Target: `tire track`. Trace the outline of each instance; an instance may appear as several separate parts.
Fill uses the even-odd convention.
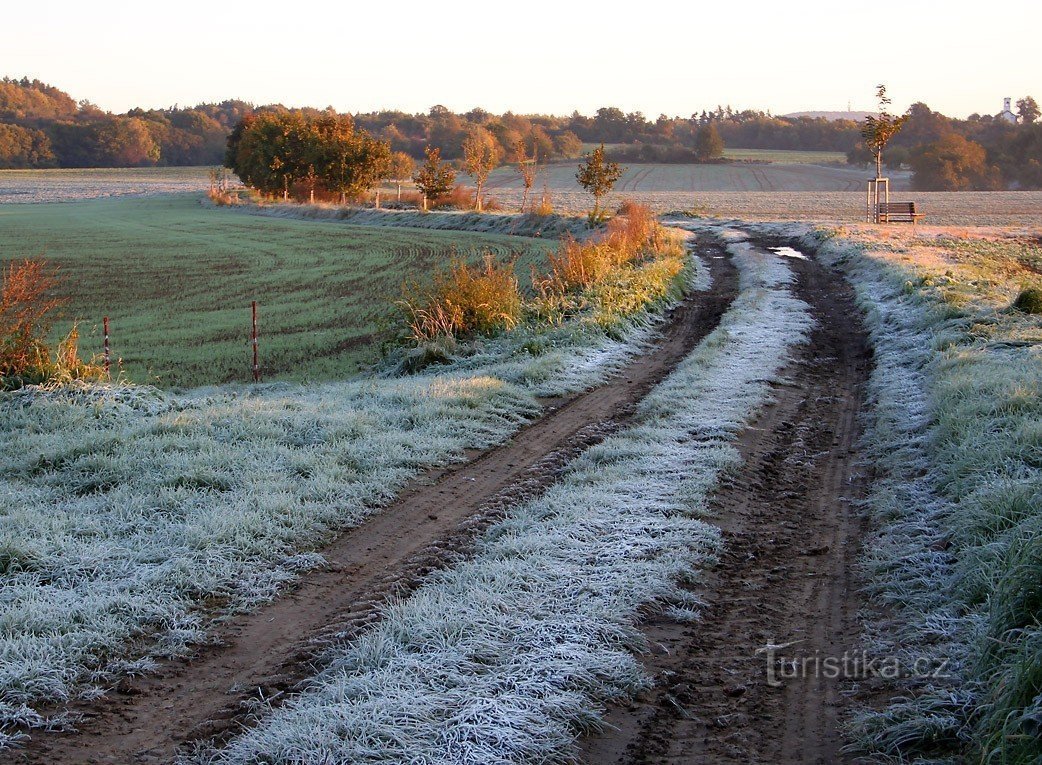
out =
[[[743,464],[720,484],[708,516],[723,528],[726,547],[719,566],[705,574],[697,591],[706,602],[702,620],[684,625],[660,615],[650,618],[644,629],[654,650],[644,660],[657,685],[628,707],[611,710],[608,731],[585,742],[584,761],[591,765],[773,763],[834,763],[844,761],[839,723],[845,704],[840,680],[809,675],[768,686],[765,656],[755,652],[767,644],[795,643],[783,652],[786,658],[841,655],[856,648],[858,595],[853,573],[862,523],[851,506],[864,493],[866,480],[855,467],[859,412],[863,404],[871,356],[850,287],[813,261],[792,261],[799,278],[797,294],[811,305],[818,323],[809,343],[789,366],[786,380],[776,386],[775,399],[740,436]]]
[[[79,732],[35,733],[26,749],[0,754],[4,762],[41,763],[168,763],[181,749],[201,740],[226,738],[249,723],[249,701],[285,696],[314,673],[314,663],[322,641],[337,633],[351,633],[375,618],[380,604],[415,587],[421,577],[466,550],[476,533],[494,519],[504,506],[537,493],[554,480],[566,460],[625,421],[638,401],[715,327],[737,293],[737,272],[727,259],[707,258],[713,277],[713,291],[690,297],[672,311],[656,345],[601,387],[567,399],[546,402],[547,413],[504,445],[474,456],[467,463],[434,473],[414,482],[396,502],[322,551],[329,566],[306,575],[276,601],[250,613],[231,618],[214,629],[215,641],[189,660],[165,661],[155,674],[123,682],[103,699],[73,705],[72,710],[83,715]]]

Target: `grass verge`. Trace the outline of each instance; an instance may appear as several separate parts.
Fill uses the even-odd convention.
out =
[[[1015,237],[877,232],[804,232],[805,241],[826,261],[843,270],[855,286],[870,330],[877,360],[871,383],[872,412],[866,447],[879,474],[867,505],[876,529],[864,566],[878,611],[869,623],[867,641],[875,653],[945,669],[941,677],[903,677],[887,689],[890,703],[860,713],[851,724],[857,746],[883,761],[919,762],[976,760],[992,763],[1037,763],[1042,757],[1042,385],[1042,321],[1010,306],[1023,286],[1038,286],[1039,245]],[[800,229],[774,227],[770,230],[798,237]]]
[[[577,735],[597,725],[604,704],[633,692],[648,682],[632,653],[644,648],[636,624],[643,608],[669,603],[692,618],[696,606],[677,585],[714,560],[720,531],[703,520],[706,498],[719,474],[739,458],[732,442],[748,417],[769,395],[769,380],[778,374],[792,344],[800,342],[809,324],[806,306],[786,290],[791,273],[779,258],[742,251],[735,256],[742,273],[742,292],[719,326],[639,407],[635,424],[586,451],[544,496],[515,508],[483,537],[472,557],[432,577],[409,598],[388,608],[381,621],[357,640],[335,647],[309,688],[224,749],[199,753],[192,761],[211,764],[329,762],[408,763],[573,762]]]

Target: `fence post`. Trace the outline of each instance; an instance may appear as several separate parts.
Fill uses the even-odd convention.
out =
[[[251,301],[252,319],[252,327],[251,336],[252,340],[253,362],[252,370],[254,383],[260,381],[259,363],[258,346],[257,317],[257,301]]]
[[[104,349],[104,366],[107,377],[111,378],[110,370],[111,364],[110,344],[109,333],[109,317],[103,316],[103,323]]]

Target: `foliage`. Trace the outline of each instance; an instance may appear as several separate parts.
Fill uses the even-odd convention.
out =
[[[312,200],[317,187],[333,195],[342,203],[363,193],[389,174],[391,158],[389,144],[372,138],[366,131],[356,130],[350,117],[329,112],[314,116],[288,111],[265,113],[244,118],[229,137],[225,163],[245,184],[270,196],[280,194],[288,200],[293,183],[304,183],[309,189]]]
[[[498,148],[491,134],[485,129],[481,127],[474,127],[463,142],[462,146],[463,154],[461,165],[463,170],[473,178],[476,186],[475,195],[475,209],[480,212],[482,208],[482,189],[489,175],[499,162]]]
[[[694,149],[698,161],[705,162],[723,157],[724,143],[715,124],[710,121],[700,126],[695,136]]]
[[[594,197],[594,207],[590,215],[592,221],[600,220],[600,202],[604,195],[611,191],[615,184],[622,175],[623,169],[616,163],[605,160],[604,143],[585,156],[585,160],[579,167],[575,177],[579,184]]]
[[[456,173],[450,166],[441,159],[440,149],[428,145],[425,150],[426,159],[417,172],[413,179],[423,196],[423,209],[427,210],[429,202],[449,192],[455,183]]]
[[[1018,115],[1022,124],[1033,124],[1042,114],[1038,104],[1033,97],[1028,96],[1018,100],[1016,103]]]
[[[53,165],[55,161],[49,137],[42,131],[37,129],[21,127],[17,125],[0,123],[0,169],[46,168]]]
[[[913,170],[912,184],[914,189],[926,191],[947,191],[992,190],[999,188],[1001,184],[996,170],[988,164],[985,151],[983,147],[955,133],[950,133],[936,142],[918,147],[911,153],[909,160]]]
[[[901,130],[909,119],[908,115],[895,116],[890,114],[887,110],[892,100],[887,96],[885,85],[880,84],[877,88],[877,99],[879,107],[879,115],[867,115],[861,134],[868,149],[872,154],[875,160],[877,177],[881,177],[882,169],[882,156],[884,148]]]
[[[410,180],[415,170],[415,163],[411,156],[401,151],[396,151],[391,154],[387,171],[387,177],[395,183],[397,187],[397,199],[401,202],[402,194],[402,184],[407,181]]]

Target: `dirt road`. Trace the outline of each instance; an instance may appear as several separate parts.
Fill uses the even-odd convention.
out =
[[[547,414],[518,433],[509,443],[476,456],[468,462],[417,481],[395,503],[324,550],[329,568],[309,574],[273,604],[229,621],[214,631],[219,644],[205,649],[190,661],[167,661],[156,674],[127,681],[103,699],[73,709],[85,715],[76,733],[35,733],[26,749],[5,753],[2,761],[36,763],[168,763],[181,747],[203,739],[220,738],[239,731],[247,719],[242,702],[277,697],[314,673],[312,664],[322,638],[334,632],[349,632],[367,622],[386,598],[412,588],[422,575],[466,548],[478,530],[490,522],[504,504],[541,491],[573,455],[624,422],[635,404],[658,382],[716,325],[737,292],[737,274],[727,259],[707,258],[713,277],[713,292],[692,297],[672,311],[657,346],[601,387],[563,401],[549,402]]]
[[[861,525],[851,503],[862,495],[866,480],[855,461],[859,419],[871,357],[849,286],[812,261],[792,260],[799,277],[798,295],[811,305],[818,326],[787,371],[785,383],[775,388],[775,399],[743,433],[739,446],[745,462],[716,492],[709,520],[723,528],[726,548],[720,563],[695,589],[707,603],[700,621],[684,625],[659,615],[643,626],[654,649],[645,662],[658,681],[653,689],[630,706],[610,710],[608,731],[585,742],[584,761],[590,765],[772,763],[842,763],[839,717],[844,707],[843,682],[800,667],[799,676],[768,685],[767,655],[756,650],[770,644],[793,644],[779,652],[785,660],[839,655],[856,647],[858,598],[853,573]]]

